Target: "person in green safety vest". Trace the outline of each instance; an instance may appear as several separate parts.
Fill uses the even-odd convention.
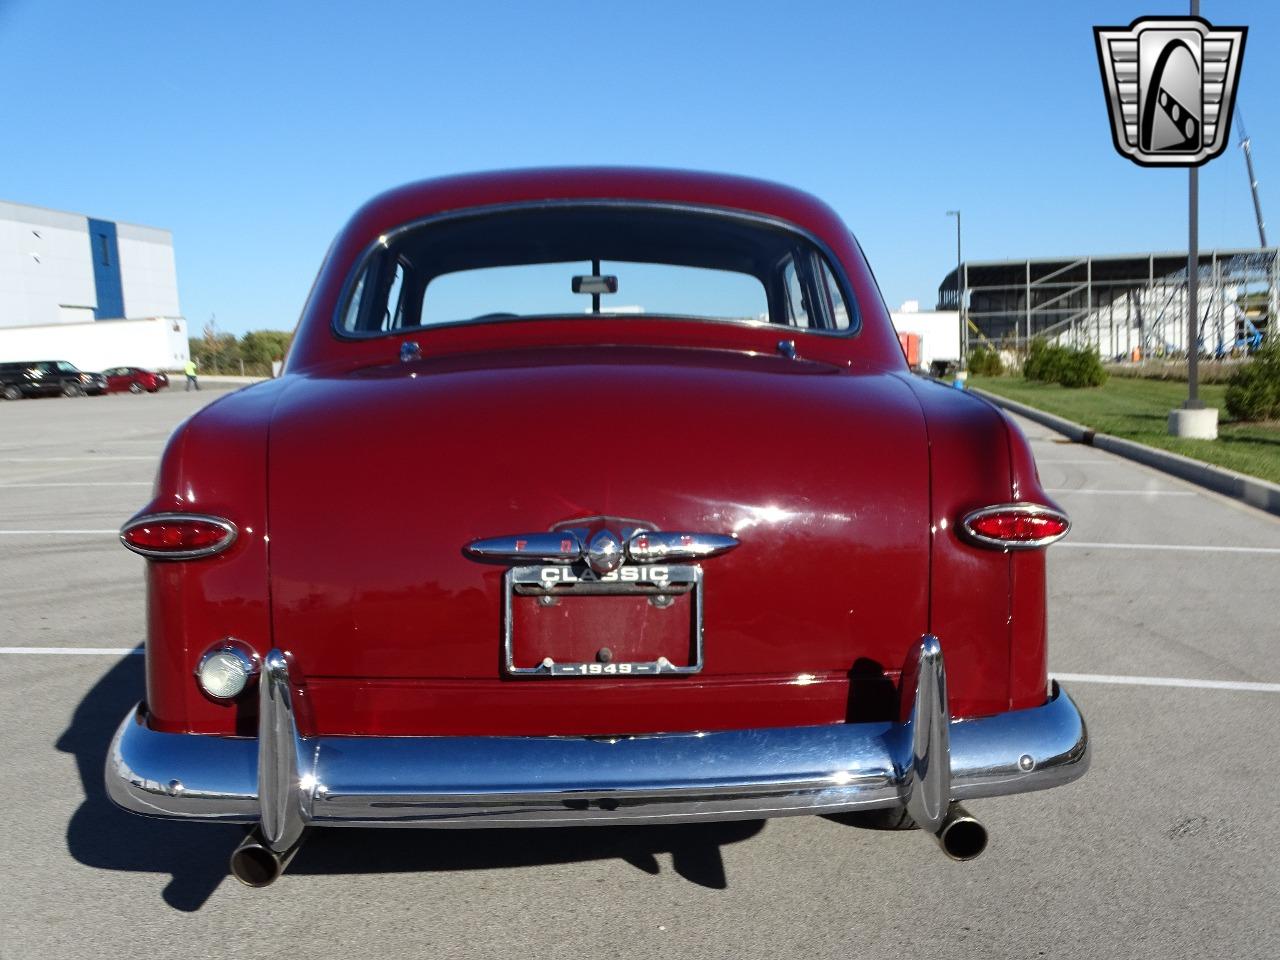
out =
[[[197,364],[193,359],[189,359],[185,365],[186,385],[186,391],[190,391],[193,387],[199,392],[200,388],[197,378]]]

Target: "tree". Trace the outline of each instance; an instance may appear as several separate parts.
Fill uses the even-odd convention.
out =
[[[274,330],[260,330],[246,333],[242,338],[240,344],[240,357],[248,364],[269,366],[274,361],[283,359],[293,335],[289,332]]]

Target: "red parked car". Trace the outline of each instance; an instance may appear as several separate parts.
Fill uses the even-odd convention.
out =
[[[135,367],[118,367],[103,371],[103,375],[107,378],[107,392],[112,393],[128,391],[137,394],[145,392],[154,393],[170,385],[166,374]]]
[[[154,498],[121,529],[124,545],[148,558],[147,698],[119,726],[107,763],[109,793],[120,806],[143,814],[255,825],[232,856],[232,873],[254,886],[276,879],[311,826],[481,827],[694,821],[856,811],[924,829],[961,860],[982,852],[987,832],[958,802],[1052,787],[1081,777],[1090,762],[1086,726],[1072,700],[1046,674],[1045,547],[1068,532],[1068,520],[1042,489],[1028,444],[1010,419],[981,399],[910,374],[869,268],[845,224],[819,200],[782,186],[734,177],[652,170],[579,169],[469,175],[414,184],[383,194],[358,211],[328,252],[281,376],[206,406],[178,429],[161,462]]]

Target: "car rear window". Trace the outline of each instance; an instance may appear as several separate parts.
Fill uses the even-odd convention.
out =
[[[496,322],[536,317],[608,316],[621,318],[648,315],[695,320],[779,325],[837,333],[853,332],[857,325],[838,273],[812,241],[784,226],[734,214],[669,207],[603,204],[599,205],[545,205],[443,219],[408,228],[380,242],[354,274],[336,324],[343,335],[373,335],[464,322]]]

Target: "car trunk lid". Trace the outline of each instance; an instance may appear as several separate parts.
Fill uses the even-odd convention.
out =
[[[822,706],[776,714],[777,723],[844,719],[851,675],[882,677],[895,670],[927,625],[929,534],[928,450],[920,409],[898,378],[786,358],[684,348],[580,347],[443,357],[334,375],[299,377],[276,406],[270,439],[269,525],[274,638],[310,685],[329,732],[357,732],[421,710],[440,715],[465,702],[504,720],[427,724],[433,730],[547,733],[671,728],[680,703],[703,703],[701,727],[713,725],[704,706],[728,698],[734,715],[768,717],[770,701]],[[476,540],[570,530],[623,534],[626,527],[734,536],[741,545],[702,562],[703,663],[695,675],[514,679],[503,663],[507,562],[481,562],[465,548]],[[644,594],[590,596],[543,604],[536,589],[513,596],[509,627],[515,666],[570,662],[639,663],[665,658],[675,667],[695,665],[693,590],[662,606]],[[403,730],[422,731],[422,720],[406,720]]]

